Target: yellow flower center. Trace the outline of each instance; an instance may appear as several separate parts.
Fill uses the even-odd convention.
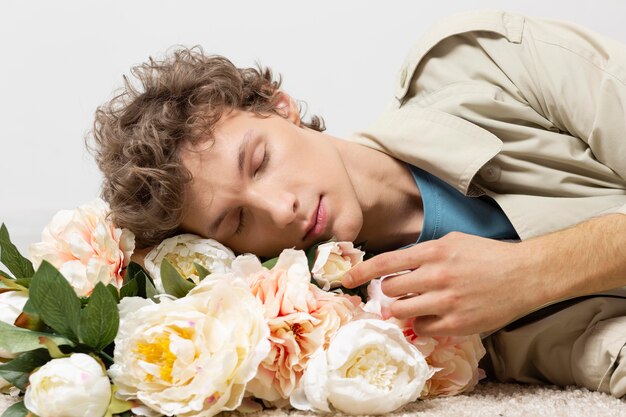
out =
[[[401,366],[401,365],[392,359],[387,351],[373,346],[368,346],[344,364],[340,370],[346,378],[355,378],[360,377],[365,379],[370,384],[376,386],[381,389],[390,390]]]
[[[204,259],[200,256],[186,253],[183,255],[176,253],[168,253],[165,257],[184,279],[191,278],[197,284],[199,279],[194,262],[198,263],[202,265],[205,264]]]
[[[170,341],[168,335],[162,334],[152,343],[138,343],[135,352],[143,356],[144,361],[159,366],[159,375],[161,379],[169,383],[172,383],[172,375],[173,365],[177,357],[169,350]],[[147,382],[152,382],[154,377],[150,373],[146,377]]]

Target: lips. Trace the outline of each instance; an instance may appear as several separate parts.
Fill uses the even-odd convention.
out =
[[[311,216],[305,235],[302,240],[305,241],[310,237],[315,235],[319,235],[323,229],[319,226],[325,226],[325,224],[317,225],[319,221],[325,223],[325,215],[321,212],[322,204],[322,197],[319,198],[317,206]]]

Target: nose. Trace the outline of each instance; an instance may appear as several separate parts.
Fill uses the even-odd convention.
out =
[[[299,202],[295,194],[275,186],[270,189],[266,188],[254,188],[249,190],[248,201],[249,206],[254,208],[268,215],[277,227],[282,229],[286,227],[296,219]]]

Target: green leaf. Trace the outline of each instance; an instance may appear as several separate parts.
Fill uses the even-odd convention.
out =
[[[14,325],[22,328],[31,330],[36,331],[40,331],[44,329],[45,325],[41,319],[37,311],[32,304],[32,302],[29,298],[23,308],[21,313],[15,321]]]
[[[166,293],[178,298],[184,297],[195,285],[185,280],[167,259],[163,259],[160,269],[163,286]]]
[[[9,273],[3,272],[5,271],[0,270],[0,277],[4,277],[10,279],[14,279]]]
[[[46,349],[40,349],[23,353],[16,358],[4,364],[0,365],[0,376],[15,386],[24,391],[28,382],[28,376],[33,370],[43,365],[52,359]]]
[[[138,269],[131,280],[126,281],[129,288],[125,289],[123,287],[119,294],[123,297],[135,296],[143,298],[149,298],[152,297],[147,294],[150,289],[155,291],[151,293],[153,297],[155,293],[156,295],[156,290],[149,275],[142,269]],[[134,294],[130,291],[134,289],[134,285],[136,285],[136,290]],[[124,291],[124,294],[121,292]]]
[[[24,403],[25,402],[21,401],[13,404],[5,410],[1,417],[24,417],[28,416],[29,412],[26,408]]]
[[[55,267],[44,260],[33,277],[29,291],[30,300],[44,322],[58,333],[75,341],[78,340],[78,331],[80,316],[81,302],[68,282]]]
[[[158,297],[157,299],[158,292],[155,287],[152,281],[153,280],[147,279],[145,285],[145,297],[150,299],[156,302],[159,302]]]
[[[106,288],[116,301],[116,303],[119,303],[120,299],[119,289],[112,284],[108,284],[106,287]]]
[[[126,270],[124,277],[124,284],[125,284],[131,280],[136,278],[139,274],[147,275],[147,273],[143,267],[139,264],[133,261],[131,261],[127,267]]]
[[[0,321],[0,351],[6,351],[14,354],[42,348],[39,338],[42,337],[48,337],[58,345],[68,345],[73,346],[72,341],[64,337],[42,332],[37,332],[10,325]]]
[[[116,300],[102,283],[97,283],[84,310],[81,311],[80,316],[79,338],[81,342],[91,347],[97,351],[102,349],[113,341],[117,333],[119,325],[119,314]]]
[[[276,258],[272,258],[264,262],[263,262],[262,266],[267,268],[268,269],[272,269],[276,264],[278,260],[278,257],[274,257]]]
[[[112,393],[110,403],[105,417],[111,415],[119,415],[126,412],[130,411],[133,406],[133,402],[129,401],[125,401],[117,398],[116,393],[119,389],[116,385],[112,385]]]
[[[25,291],[28,289],[27,288],[19,284],[16,280],[0,276],[0,283],[2,283],[2,288],[9,288],[15,290]]]
[[[120,290],[120,298],[122,298],[132,296],[137,296],[138,292],[138,284],[137,279],[131,279],[133,280],[127,282]]]
[[[313,268],[315,262],[316,252],[315,250],[311,250],[311,251],[306,252],[308,267],[308,268],[310,272]]]
[[[30,284],[32,281],[32,277],[28,277],[30,278],[19,278],[15,280],[15,283],[22,286],[26,288],[29,288]]]
[[[11,241],[7,228],[3,223],[0,227],[0,262],[2,262],[16,278],[25,278],[33,276],[34,272],[32,263],[26,258],[20,254],[16,247]]]
[[[200,264],[194,262],[194,265],[200,281],[202,281],[206,276],[210,275],[210,271]]]

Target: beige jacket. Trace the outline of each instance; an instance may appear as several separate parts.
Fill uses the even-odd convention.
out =
[[[474,11],[452,16],[438,23],[413,47],[399,73],[394,99],[380,118],[366,130],[358,132],[346,139],[384,152],[428,171],[444,180],[468,196],[487,194],[495,199],[508,217],[522,240],[574,225],[592,217],[613,212],[626,213],[626,45],[602,36],[570,23],[538,19],[502,11]]]

